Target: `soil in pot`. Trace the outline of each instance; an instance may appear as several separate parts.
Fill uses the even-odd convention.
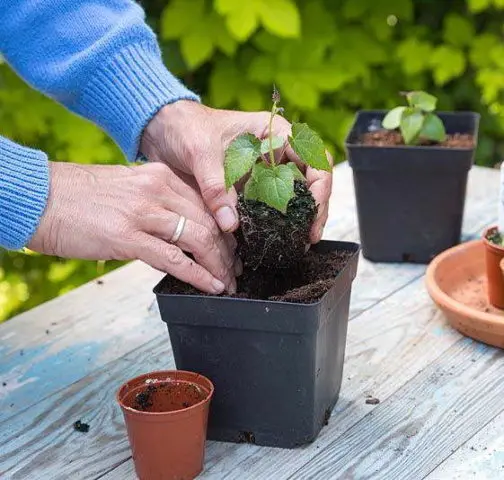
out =
[[[208,395],[208,393],[195,384],[181,381],[171,381],[164,383],[159,383],[152,385],[142,386],[128,393],[123,400],[125,405],[138,410],[152,413],[171,412],[185,409],[197,404],[204,400]]]
[[[128,381],[121,386],[117,394],[117,400],[123,412],[137,475],[142,480],[153,479],[186,480],[193,479],[202,471],[203,467],[209,405],[214,390],[213,384],[200,374],[178,370],[155,372],[141,375]]]
[[[324,253],[316,252],[311,250],[305,255],[303,250],[302,258],[298,259],[297,263],[287,268],[272,269],[263,267],[256,269],[245,267],[243,273],[237,280],[237,292],[233,297],[237,298],[278,301],[297,303],[315,303],[335,284],[337,275],[347,264],[353,252],[346,250]],[[172,277],[166,277],[161,293],[169,294],[204,295],[193,287]]]
[[[404,146],[405,144],[401,134],[397,131],[381,130],[377,130],[379,131],[367,132],[361,135],[358,143],[363,145],[376,146]],[[423,146],[431,146],[451,148],[458,148],[467,149],[474,148],[476,143],[473,135],[456,133],[454,134],[448,134],[443,142],[435,142],[427,140],[422,140],[419,144]]]
[[[238,208],[240,219],[240,226],[236,235],[238,244],[237,251],[245,266],[252,269],[265,268],[288,268],[297,263],[305,252],[305,247],[309,242],[309,236],[312,224],[317,214],[317,207],[314,199],[305,182],[296,181],[294,187],[295,197],[288,203],[286,215],[260,201],[252,200],[245,200],[242,194],[239,195]]]

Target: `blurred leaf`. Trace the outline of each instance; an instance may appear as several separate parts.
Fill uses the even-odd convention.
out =
[[[382,122],[382,126],[386,129],[393,130],[399,127],[401,122],[401,118],[403,114],[406,109],[407,108],[403,106],[399,106],[389,111],[384,118]]]
[[[443,35],[445,42],[453,45],[459,47],[470,45],[473,39],[475,32],[473,24],[468,19],[456,14],[450,14],[445,18]]]
[[[433,141],[442,142],[445,138],[446,134],[444,125],[440,118],[436,114],[428,113],[425,118],[420,134],[420,136]]]
[[[422,113],[416,110],[409,108],[407,108],[404,112],[401,118],[400,126],[400,130],[404,140],[406,144],[410,144],[414,143],[421,131],[424,119]]]
[[[446,46],[441,46],[435,49],[431,57],[431,63],[433,70],[434,78],[436,85],[443,85],[460,75],[464,72],[466,65],[466,61],[462,52],[454,47]]]

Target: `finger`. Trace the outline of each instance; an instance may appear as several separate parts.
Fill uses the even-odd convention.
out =
[[[222,281],[230,293],[235,293],[236,289],[236,282],[234,276],[234,258],[226,259],[223,257],[222,252],[219,248],[212,233],[205,227],[187,218],[180,236],[175,243],[182,251],[191,253],[199,264],[211,273],[216,278]],[[155,214],[146,215],[140,219],[140,227],[146,232],[170,243],[179,224],[180,215],[170,211],[165,211]]]
[[[204,268],[184,255],[181,249],[173,245],[167,243],[146,233],[142,233],[137,236],[135,247],[137,253],[135,257],[145,262],[154,268],[169,274],[184,282],[189,284],[201,291],[212,294],[219,294],[224,291],[225,285]]]
[[[233,187],[228,192],[226,189],[223,163],[224,159],[224,154],[221,145],[212,144],[212,146],[201,153],[201,158],[193,160],[194,169],[193,173],[199,187],[202,196],[205,203],[212,213],[222,231],[225,232],[234,232],[238,226],[238,215],[236,210],[237,196]]]
[[[306,172],[306,176],[309,188],[318,206],[317,216],[311,229],[310,240],[312,244],[318,243],[322,239],[323,229],[328,219],[329,201],[332,190],[332,171],[330,172],[315,169],[308,167]],[[332,157],[327,153],[329,162],[332,167],[333,164]]]
[[[221,232],[214,219],[207,211],[200,196],[198,194],[199,200],[192,202],[186,198],[172,191],[165,196],[159,198],[163,207],[168,211],[182,215],[209,230],[223,258],[224,263],[231,269],[233,268],[235,247],[231,241],[225,239],[225,235]],[[190,197],[188,192],[184,190],[183,195]]]

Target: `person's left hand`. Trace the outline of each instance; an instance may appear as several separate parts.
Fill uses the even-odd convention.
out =
[[[226,192],[224,180],[224,153],[231,140],[244,133],[251,133],[262,139],[267,138],[270,112],[243,112],[213,109],[195,102],[181,100],[162,108],[149,123],[145,130],[141,141],[140,150],[149,160],[164,162],[178,172],[194,176],[205,203],[224,232],[233,232],[238,226],[238,216],[236,211],[237,197],[234,188]],[[313,225],[310,238],[311,243],[317,243],[321,238],[328,214],[328,203],[332,186],[332,174],[304,166],[290,146],[286,144],[284,161],[295,161],[305,172],[309,188],[318,206],[318,213]],[[273,135],[285,138],[291,134],[291,124],[278,114],[273,120]],[[332,165],[332,159],[328,152],[328,159]]]

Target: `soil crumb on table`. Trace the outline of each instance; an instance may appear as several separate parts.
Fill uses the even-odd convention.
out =
[[[359,144],[374,146],[404,146],[405,144],[401,134],[397,131],[379,130],[378,131],[365,133],[359,138]],[[420,142],[420,145],[425,146],[471,149],[475,146],[475,141],[473,136],[469,134],[461,134],[457,133],[453,134],[447,135],[445,141],[438,143],[432,141],[426,140]]]
[[[90,427],[89,424],[83,423],[80,419],[73,424],[74,430],[84,433],[86,433],[88,432]]]
[[[345,267],[353,253],[348,251],[337,251],[329,253],[321,253],[309,251],[298,263],[290,268],[277,270],[267,269],[260,269],[254,270],[245,268],[243,274],[237,280],[237,293],[232,297],[236,298],[266,300],[296,303],[315,303],[335,284],[337,274]],[[167,277],[162,286],[162,293],[186,295],[205,295],[191,286],[171,277]]]

